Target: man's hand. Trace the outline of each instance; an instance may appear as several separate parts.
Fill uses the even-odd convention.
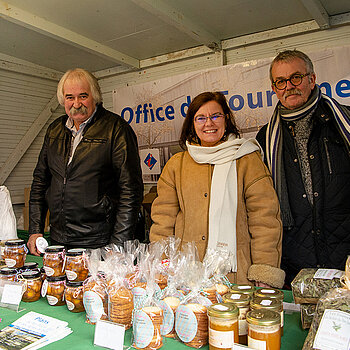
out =
[[[38,237],[43,237],[43,234],[32,234],[31,236],[30,234],[27,244],[27,246],[30,251],[33,255],[40,256],[40,252],[37,250],[36,245],[36,241]]]

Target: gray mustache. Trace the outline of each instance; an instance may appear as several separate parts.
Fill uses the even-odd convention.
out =
[[[284,96],[286,98],[291,95],[300,95],[303,93],[300,90],[296,89],[292,89],[287,91],[286,92]]]
[[[74,116],[78,114],[87,115],[88,111],[87,107],[83,105],[78,108],[73,107],[70,109],[70,113],[73,117]]]

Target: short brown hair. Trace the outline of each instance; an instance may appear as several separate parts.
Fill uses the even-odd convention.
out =
[[[303,60],[305,64],[307,69],[307,73],[311,73],[312,74],[314,73],[314,69],[313,64],[310,58],[304,53],[300,51],[296,50],[284,50],[277,55],[271,63],[269,73],[271,82],[273,83],[272,70],[274,64],[278,62],[283,62],[281,61],[289,62],[297,58]]]
[[[239,132],[235,122],[233,114],[227,103],[225,96],[219,92],[203,92],[194,98],[190,104],[183,124],[180,139],[180,146],[185,149],[186,147],[186,142],[200,144],[200,141],[195,131],[194,124],[194,116],[201,106],[208,102],[213,101],[217,102],[221,106],[224,113],[226,117],[226,129],[223,138],[226,138],[229,134],[233,134],[239,138]]]
[[[57,89],[57,97],[60,104],[64,106],[64,85],[67,79],[72,78],[80,81],[85,79],[90,87],[91,93],[95,103],[98,104],[102,102],[102,96],[100,87],[96,78],[93,74],[86,70],[81,68],[74,68],[76,69],[71,69],[66,72],[61,78],[58,84]]]

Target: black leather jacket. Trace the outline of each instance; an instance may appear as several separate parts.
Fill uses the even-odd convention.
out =
[[[334,268],[344,270],[346,258],[350,253],[350,160],[349,147],[341,136],[332,112],[325,102],[321,99],[312,117],[313,121],[313,128],[308,141],[308,151],[313,190],[313,206],[308,202],[299,166],[299,162],[293,134],[294,122],[282,122],[283,148],[283,158],[289,198],[289,203],[294,221],[294,225],[290,227],[284,226],[281,267],[286,273],[286,283],[289,284],[301,268],[312,267]],[[256,137],[266,153],[265,137],[266,133],[266,125],[259,132]]]
[[[50,212],[50,234],[52,239],[67,245],[88,248],[98,248],[110,243],[122,244],[125,240],[132,239],[143,195],[143,185],[136,137],[130,126],[119,116],[108,111],[99,105],[95,114],[83,131],[83,138],[77,147],[72,160],[68,166],[68,161],[72,135],[65,125],[68,116],[64,115],[57,119],[48,127],[36,167],[34,171],[30,199],[30,215],[29,234],[43,233],[45,217],[48,208]]]

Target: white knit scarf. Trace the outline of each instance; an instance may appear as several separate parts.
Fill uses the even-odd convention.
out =
[[[224,249],[233,253],[232,268],[233,273],[237,271],[236,231],[237,199],[237,183],[236,160],[246,155],[261,149],[259,145],[255,139],[237,139],[231,133],[227,141],[213,147],[203,147],[186,143],[190,155],[194,161],[200,164],[213,164],[214,168],[211,186],[209,212],[209,233],[208,248],[219,250]]]

